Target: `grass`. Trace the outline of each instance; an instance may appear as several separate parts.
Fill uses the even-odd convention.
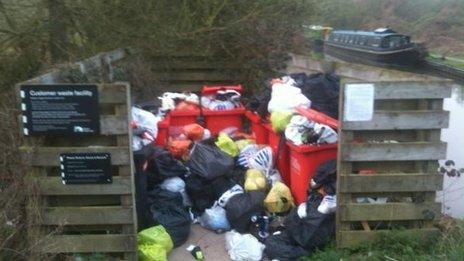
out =
[[[358,260],[375,261],[379,260],[394,261],[407,260],[430,261],[434,260],[455,261],[464,260],[464,220],[453,220],[448,222],[447,228],[442,228],[442,235],[438,238],[432,238],[425,240],[417,235],[413,234],[405,235],[404,233],[394,232],[375,242],[348,249],[336,249],[334,241],[325,248],[317,251],[312,255],[301,260],[307,261],[316,261]]]
[[[430,54],[426,59],[431,61],[440,63],[453,67],[461,69],[464,69],[464,59],[462,56],[454,57],[448,57],[435,54]]]

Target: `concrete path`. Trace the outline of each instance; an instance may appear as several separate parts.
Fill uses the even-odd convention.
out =
[[[229,256],[225,247],[225,234],[217,234],[214,232],[203,228],[198,224],[192,225],[192,226],[190,235],[186,243],[181,246],[174,249],[171,252],[168,256],[168,261],[184,261],[195,260],[191,254],[185,249],[192,244],[198,246],[201,248],[205,257],[205,261],[228,261],[230,260]]]

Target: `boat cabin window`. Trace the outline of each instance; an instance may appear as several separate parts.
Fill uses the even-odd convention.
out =
[[[399,35],[395,36],[390,36],[385,39],[387,41],[384,43],[384,47],[389,48],[396,48],[401,47],[409,43],[409,41],[408,37]]]
[[[381,42],[382,38],[380,37],[371,37],[368,42],[368,45],[372,47],[380,47]]]
[[[368,40],[367,36],[362,36],[361,39],[361,43],[359,44],[363,45],[367,45],[368,41]]]

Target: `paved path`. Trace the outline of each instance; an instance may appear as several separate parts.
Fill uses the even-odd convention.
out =
[[[192,226],[191,232],[189,238],[185,244],[179,247],[172,250],[168,257],[168,261],[184,261],[195,260],[191,254],[185,248],[191,244],[199,246],[202,250],[205,256],[205,261],[229,261],[230,259],[226,250],[225,245],[225,234],[216,234],[215,232],[202,228],[200,225],[196,224]]]

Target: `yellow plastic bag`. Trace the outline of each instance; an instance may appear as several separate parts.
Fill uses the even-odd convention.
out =
[[[139,259],[141,261],[167,261],[167,252],[164,247],[158,244],[146,244],[140,245],[139,243],[138,247]]]
[[[237,146],[239,150],[241,150],[248,145],[257,143],[254,140],[250,139],[242,139],[240,140],[235,141],[235,143]]]
[[[264,205],[268,212],[273,213],[278,213],[285,212],[292,208],[294,204],[290,189],[283,183],[278,181],[273,186],[264,201]]]
[[[173,248],[173,243],[171,238],[163,226],[159,225],[158,226],[154,226],[147,229],[145,229],[139,232],[137,236],[137,240],[139,245],[153,245],[155,244],[160,246],[164,248],[166,253],[169,253]]]
[[[255,169],[250,169],[246,172],[245,177],[245,181],[244,185],[245,191],[249,191],[265,189],[267,184],[265,175],[259,170]]]
[[[275,132],[281,132],[285,131],[286,127],[289,123],[292,117],[293,113],[290,111],[276,111],[271,113],[270,119],[272,127]]]
[[[237,156],[239,153],[239,149],[237,145],[228,135],[224,133],[220,133],[216,142],[216,146],[229,155],[233,157]]]

